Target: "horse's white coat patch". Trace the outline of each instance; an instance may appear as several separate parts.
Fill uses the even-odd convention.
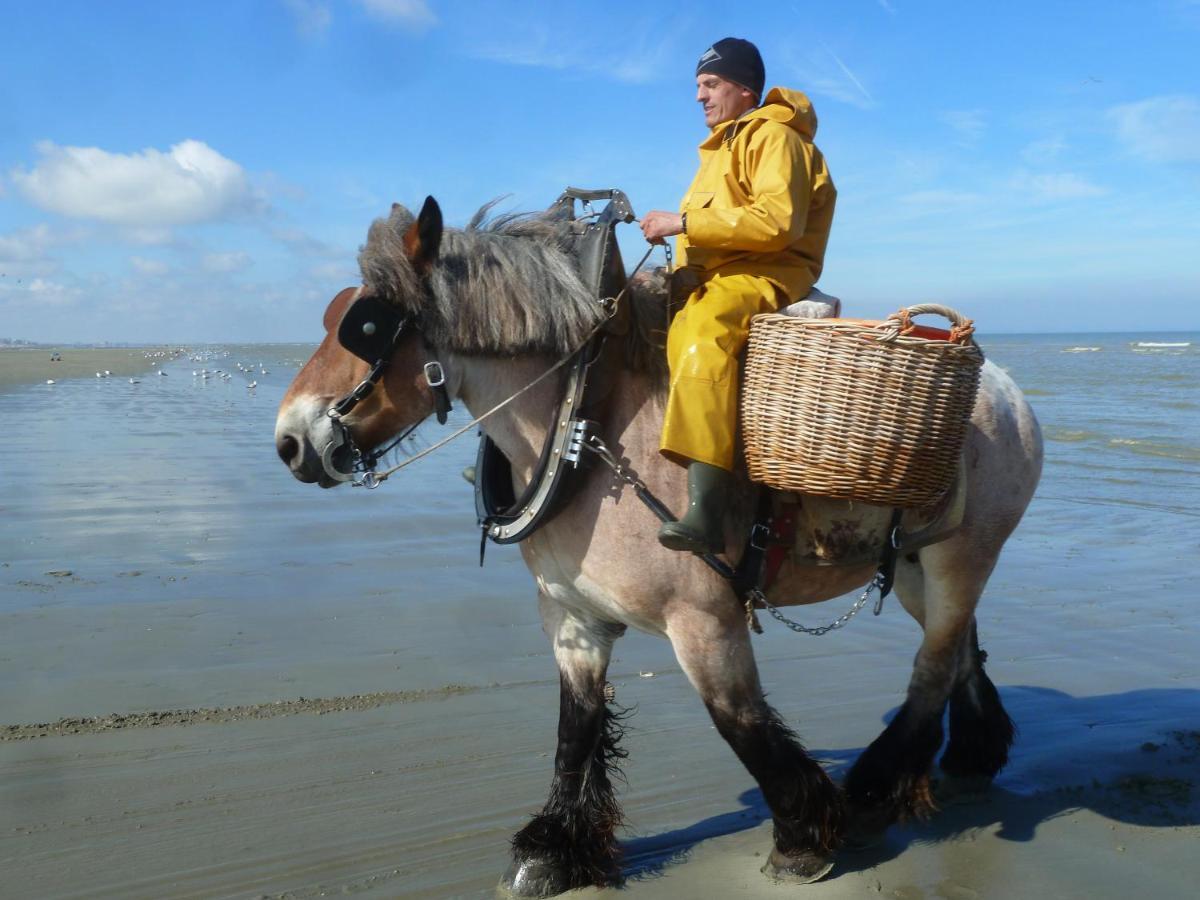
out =
[[[297,396],[286,407],[280,410],[277,420],[275,434],[276,440],[288,435],[298,438],[306,438],[318,451],[333,438],[332,425],[326,412],[330,405],[313,396]]]
[[[594,580],[578,570],[569,575],[552,555],[535,551],[528,562],[542,593],[569,609],[591,616],[628,625],[644,632],[660,636],[665,635],[665,631],[648,620],[630,614],[629,606],[618,601],[617,597]]]

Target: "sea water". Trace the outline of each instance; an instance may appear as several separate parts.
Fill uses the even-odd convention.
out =
[[[471,488],[460,475],[476,451],[470,434],[405,470],[374,491],[346,486],[326,491],[296,482],[274,454],[274,416],[287,385],[313,349],[309,346],[255,345],[197,348],[138,378],[93,378],[11,386],[0,393],[5,429],[0,492],[0,721],[45,721],[54,717],[125,709],[258,702],[284,697],[555,677],[538,623],[534,587],[514,548],[489,547],[483,572]],[[1200,334],[982,335],[983,351],[1023,387],[1041,423],[1046,441],[1045,471],[1036,498],[1001,560],[984,601],[990,616],[1053,616],[1038,597],[1054,597],[1053,610],[1120,597],[1124,607],[1094,607],[1126,630],[1159,613],[1141,591],[1162,591],[1164,572],[1181,580],[1200,560]],[[794,636],[768,626],[760,655],[792,653]],[[412,449],[426,445],[468,418],[460,407],[445,430],[426,424]],[[834,619],[836,602],[803,609],[805,619]],[[657,641],[654,660],[669,659],[669,647]],[[625,668],[644,667],[636,651],[630,651]]]

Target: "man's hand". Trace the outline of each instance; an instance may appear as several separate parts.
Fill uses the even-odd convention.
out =
[[[641,228],[647,241],[652,244],[664,244],[667,237],[683,233],[683,223],[681,214],[655,210],[644,215],[641,220]]]

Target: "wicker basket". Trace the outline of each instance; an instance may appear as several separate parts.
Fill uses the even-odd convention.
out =
[[[983,354],[971,337],[972,323],[950,308],[931,304],[909,307],[880,322],[840,319],[806,319],[774,314],[756,316],[752,322],[741,403],[742,435],[750,479],[783,490],[906,508],[928,507],[936,503],[953,482],[978,387]],[[912,315],[937,313],[952,321],[951,331],[912,325]]]

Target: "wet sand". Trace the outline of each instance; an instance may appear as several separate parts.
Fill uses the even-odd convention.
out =
[[[17,460],[56,445],[56,462],[0,483],[0,897],[489,897],[507,863],[507,839],[545,799],[553,764],[558,679],[537,619],[531,583],[512,548],[491,548],[481,573],[469,491],[456,474],[474,452],[466,443],[419,464],[396,490],[323,492],[290,482],[269,454],[269,424],[294,356],[275,352],[258,387],[192,383],[190,361],[169,366],[170,378],[29,388],[6,395],[9,409],[27,426],[9,447]],[[893,827],[880,848],[842,855],[824,883],[799,888],[774,885],[758,872],[770,847],[770,820],[756,786],[718,736],[664,641],[632,633],[618,643],[610,675],[620,704],[634,710],[625,739],[625,894],[581,891],[575,896],[813,898],[1192,897],[1200,872],[1200,660],[1191,575],[1200,552],[1192,482],[1167,469],[1160,490],[1123,498],[1088,491],[1054,469],[993,576],[979,616],[992,677],[1020,730],[1010,763],[988,795],[947,805],[932,821]],[[841,777],[901,700],[919,630],[890,599],[879,619],[866,614],[841,631],[813,640],[772,627],[754,641],[771,700],[835,777]],[[801,610],[804,621],[828,621],[849,599]],[[71,419],[79,455],[49,428]]]
[[[143,374],[170,357],[171,351],[161,348],[85,348],[48,346],[35,348],[0,348],[0,390],[24,384],[43,384],[49,379],[95,378],[97,372],[109,371],[112,377],[128,377]],[[56,353],[60,355],[61,359],[51,360]]]
[[[552,761],[556,685],[549,679],[536,683],[450,687],[446,690],[139,716],[115,724],[107,719],[5,735],[0,751],[6,800],[1,818],[8,897],[94,897],[487,897],[506,862],[506,839],[545,794]],[[1128,689],[1130,679],[1114,673],[1090,697],[1008,683],[1001,691],[1023,730],[1013,764],[987,798],[949,807],[929,823],[894,828],[878,849],[844,855],[826,882],[794,890],[771,884],[757,871],[770,847],[770,822],[759,793],[710,726],[682,675],[665,661],[651,679],[627,670],[615,675],[619,702],[639,708],[626,739],[625,836],[629,897],[716,897],[1188,897],[1199,870],[1194,851],[1200,828],[1195,782],[1200,755],[1195,688]],[[839,774],[871,735],[902,674],[894,653],[859,635],[816,661],[767,660],[763,668],[776,705],[803,728],[817,757]],[[1062,660],[1046,666],[996,661],[998,681],[1019,670],[1049,681]],[[816,674],[834,686],[807,702],[791,685]],[[992,640],[993,653],[1020,642]]]

